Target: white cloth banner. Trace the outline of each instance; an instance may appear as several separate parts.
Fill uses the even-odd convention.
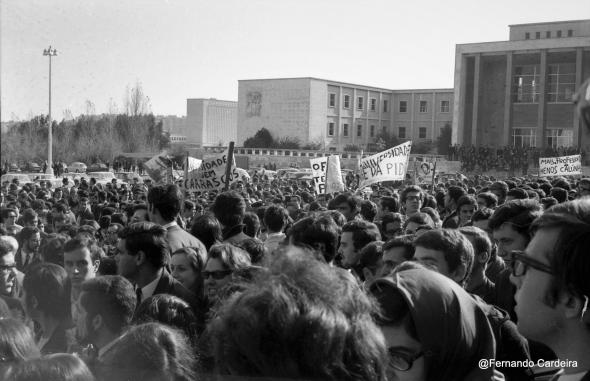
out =
[[[171,164],[167,151],[163,151],[162,153],[156,155],[146,162],[143,165],[148,175],[154,182],[159,183],[165,180],[167,173],[168,169]]]
[[[326,193],[330,193],[341,192],[345,190],[345,187],[341,172],[340,157],[339,155],[332,155],[328,157],[326,173]]]
[[[404,180],[405,178],[412,142],[408,141],[377,154],[368,157],[361,160],[361,182],[358,188],[362,188],[378,182],[389,181]]]
[[[582,175],[581,155],[572,155],[570,156],[544,158],[539,158],[539,176],[554,176],[577,175]]]
[[[328,161],[328,157],[322,157],[310,159],[310,163],[312,171],[312,175],[314,187],[317,194],[325,194],[326,176],[326,170]]]
[[[203,159],[200,168],[188,173],[188,178],[184,180],[183,184],[184,188],[193,191],[199,191],[222,190],[225,185],[225,175],[227,163],[228,149],[223,153],[219,154]],[[235,159],[231,165],[230,178],[230,183],[240,180],[239,174],[236,170]]]
[[[197,169],[201,166],[202,162],[202,160],[188,156],[188,171],[190,172]]]

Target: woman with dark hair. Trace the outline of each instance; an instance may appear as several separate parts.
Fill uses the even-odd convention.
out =
[[[201,331],[196,317],[188,303],[177,297],[167,294],[158,294],[148,298],[141,303],[134,314],[134,324],[156,322],[164,324],[176,329],[183,331],[194,349],[197,343],[198,335]]]
[[[97,367],[97,378],[110,381],[124,381],[131,380],[154,381],[164,380],[185,381],[192,381],[196,379],[196,362],[193,350],[184,334],[177,330],[159,323],[147,323],[131,327],[128,331],[115,341],[111,347],[104,353]]]
[[[432,381],[492,381],[495,373],[493,365],[488,369],[479,369],[478,360],[495,358],[495,342],[493,332],[485,312],[475,300],[457,284],[444,276],[424,268],[412,268],[405,270],[403,264],[391,277],[377,279],[369,287],[369,291],[380,305],[381,310],[376,319],[382,330],[389,351],[389,378],[403,381],[407,380]]]
[[[209,214],[205,214],[197,217],[194,221],[190,229],[190,233],[201,241],[205,246],[208,252],[212,245],[222,242],[222,230],[221,226],[219,222],[213,215]]]
[[[0,321],[0,366],[8,363],[24,361],[40,357],[40,351],[35,343],[32,331],[22,322],[18,320],[10,318],[2,318]]]
[[[203,275],[204,280],[205,294],[210,304],[218,300],[222,295],[222,289],[230,283],[233,273],[239,270],[248,269],[251,265],[251,260],[249,254],[243,249],[228,243],[213,245],[209,251]]]
[[[94,381],[95,379],[88,367],[80,358],[72,354],[58,353],[59,354],[48,355],[44,357],[13,365],[6,372],[3,379],[14,381]]]

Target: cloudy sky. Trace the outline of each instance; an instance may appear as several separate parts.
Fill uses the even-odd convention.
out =
[[[186,98],[213,98],[237,101],[237,88],[239,79],[291,77],[316,77],[393,89],[452,88],[455,44],[508,40],[508,25],[514,24],[590,18],[588,0],[448,1],[431,0],[413,1],[375,0],[115,0],[7,0],[0,3],[0,64],[1,120],[23,119],[47,112],[48,86],[48,57],[42,57],[43,49],[51,45],[58,49],[59,56],[53,58],[53,116],[60,121],[68,110],[74,117],[87,111],[87,101],[92,102],[97,113],[121,109],[126,88],[140,83],[145,94],[150,97],[152,112],[161,115],[186,115]]]

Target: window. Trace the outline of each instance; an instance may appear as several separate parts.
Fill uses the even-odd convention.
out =
[[[551,31],[547,31],[546,34],[546,38],[551,38]]]
[[[557,37],[560,38],[562,37],[562,32],[563,31],[559,30],[557,32]]]
[[[376,126],[372,125],[370,127],[370,137],[374,137],[375,135],[375,127]]]
[[[573,129],[548,128],[546,132],[547,146],[555,148],[560,147],[571,147],[573,144]]]
[[[528,32],[525,33],[525,38],[526,40],[530,39],[530,33]]]
[[[559,64],[548,64],[547,91],[547,102],[571,102],[574,95],[576,71],[574,63],[563,63]]]
[[[370,111],[376,111],[376,100],[375,98],[371,98],[370,101]]]
[[[398,138],[403,139],[407,138],[406,137],[406,127],[401,127],[401,125],[398,129]]]
[[[344,137],[348,137],[349,135],[349,125],[346,123],[344,123],[343,126],[343,135]]]
[[[362,97],[358,97],[357,100],[357,109],[359,110],[363,110],[364,100],[364,98]]]
[[[384,113],[388,112],[388,100],[383,100],[383,111]]]
[[[535,32],[535,37],[536,39],[540,39],[540,32]]]
[[[334,122],[329,122],[328,125],[328,136],[334,136],[334,129],[335,125]]]
[[[421,139],[425,139],[427,136],[427,128],[425,127],[420,127],[419,130],[419,138]]]
[[[537,103],[539,96],[539,65],[524,65],[522,66],[516,66],[514,69],[512,93],[513,103]]]
[[[536,147],[536,128],[513,128],[513,145],[517,147]]]
[[[427,111],[427,101],[420,101],[419,108],[419,112],[422,113],[426,113]]]
[[[362,125],[358,124],[360,125],[357,125],[357,137],[361,137],[362,135]]]
[[[568,30],[568,37],[573,37],[573,30],[569,29],[571,30]]]
[[[329,107],[335,107],[336,101],[336,94],[334,93],[330,93],[329,96]]]
[[[399,104],[399,112],[402,113],[406,113],[407,111],[407,101],[400,101]]]
[[[387,126],[382,126],[382,132],[383,134],[387,133]]]
[[[442,100],[441,103],[440,108],[440,112],[444,113],[448,113],[450,110],[450,102],[447,100]]]
[[[350,107],[350,95],[344,95],[344,107],[345,109],[349,109]]]

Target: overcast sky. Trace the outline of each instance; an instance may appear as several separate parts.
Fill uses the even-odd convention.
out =
[[[569,20],[590,18],[590,7],[587,0],[497,0],[493,1],[387,0],[168,0],[1,0],[0,7],[1,120],[21,119],[48,112],[48,57],[42,57],[43,49],[51,45],[58,49],[59,56],[53,58],[53,117],[61,121],[67,109],[75,116],[85,112],[87,99],[94,103],[97,113],[108,112],[114,103],[121,110],[126,87],[140,82],[155,114],[185,116],[187,98],[213,98],[237,101],[238,79],[294,77],[315,77],[392,89],[449,88],[453,87],[453,76],[455,44],[507,40],[509,24]]]

